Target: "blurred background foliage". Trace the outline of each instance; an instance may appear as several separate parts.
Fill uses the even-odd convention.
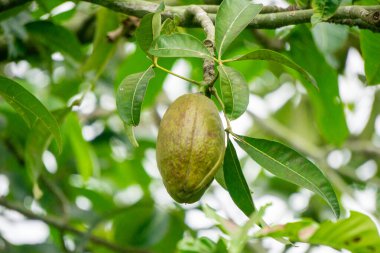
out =
[[[114,91],[126,75],[145,70],[151,64],[135,41],[134,33],[139,19],[80,1],[38,0],[0,13],[0,62],[1,74],[16,81],[33,94],[51,111],[61,125],[63,145],[61,154],[53,141],[44,153],[41,166],[27,166],[28,152],[40,149],[37,135],[4,100],[0,99],[0,252],[79,252],[225,252],[228,236],[221,240],[222,231],[211,218],[207,218],[202,207],[206,203],[227,219],[233,230],[247,220],[233,204],[227,192],[214,182],[200,202],[189,205],[180,205],[173,202],[163,187],[155,161],[155,142],[159,122],[167,106],[180,94],[198,91],[188,83],[159,71],[149,84],[144,101],[141,121],[135,132],[141,147],[133,148],[126,136],[123,124],[116,111]],[[250,104],[247,112],[232,125],[236,133],[281,141],[299,151],[316,163],[326,174],[334,186],[345,209],[365,212],[378,221],[380,217],[380,91],[377,86],[367,86],[362,53],[370,42],[380,44],[380,34],[339,25],[320,23],[313,27],[309,25],[290,26],[274,30],[246,30],[234,42],[227,57],[245,53],[253,49],[268,48],[285,54],[312,74],[320,87],[320,92],[306,91],[298,74],[279,64],[262,61],[236,62],[230,64],[243,73],[250,85]],[[310,218],[320,223],[334,216],[322,200],[309,192],[272,176],[238,150],[243,169],[257,206],[262,206],[271,202],[264,217],[270,224],[286,223],[301,218]],[[326,252],[330,249],[302,245],[297,249],[287,247],[271,239],[253,239],[243,252]],[[198,59],[168,59],[160,59],[160,65],[196,80],[202,80],[202,61]],[[176,5],[218,3],[218,1],[193,1],[177,0],[165,2]],[[203,39],[202,29],[177,27],[178,31],[190,33]],[[380,51],[363,59],[369,62],[379,58]],[[362,0],[354,4],[378,4],[378,1]],[[63,110],[79,99],[81,104],[72,106],[71,110]],[[37,182],[33,182],[34,169],[40,175]],[[27,223],[38,218],[46,223]]]

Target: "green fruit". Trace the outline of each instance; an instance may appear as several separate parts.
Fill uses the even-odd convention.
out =
[[[216,106],[210,99],[203,95],[199,94],[188,94],[180,97],[168,108],[161,122],[158,135],[156,151],[158,167],[162,176],[164,184],[168,192],[177,202],[184,203],[192,203],[199,200],[212,181],[216,173],[222,164],[225,148],[225,136],[222,123]]]

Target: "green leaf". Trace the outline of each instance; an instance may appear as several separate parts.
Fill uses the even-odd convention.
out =
[[[228,235],[231,235],[237,231],[235,230],[239,227],[236,224],[225,218],[221,216],[212,208],[207,205],[204,205],[202,208],[206,216],[214,220],[217,224],[220,230],[224,233]]]
[[[231,244],[229,249],[229,253],[241,253],[247,243],[249,239],[249,231],[255,224],[259,224],[261,221],[267,207],[267,205],[266,205],[262,207],[257,211],[250,216],[248,221],[240,228],[238,232],[233,234],[232,237]]]
[[[153,78],[155,73],[152,67],[149,67],[146,71],[130,75],[125,78],[120,85],[117,92],[116,97],[117,108],[120,116],[127,125],[138,126],[140,119],[141,106],[143,101],[147,86],[151,78]]]
[[[251,158],[265,169],[282,179],[293,183],[297,185],[308,189],[321,196],[329,205],[332,209],[337,218],[340,216],[340,206],[334,191],[330,183],[323,173],[311,162],[295,151],[284,145],[277,142],[262,139],[258,139],[242,136],[234,135],[237,142],[242,149],[246,151]]]
[[[36,21],[25,25],[30,37],[50,48],[61,52],[69,56],[73,59],[80,62],[84,58],[81,50],[81,46],[76,36],[71,32],[62,26],[52,23],[48,21]]]
[[[305,84],[313,110],[315,114],[316,122],[322,136],[329,142],[336,145],[341,145],[345,140],[349,134],[344,114],[342,101],[339,96],[338,79],[338,74],[325,60],[324,56],[319,51],[315,45],[309,29],[304,26],[298,26],[293,29],[289,37],[290,49],[289,56],[302,67],[315,77],[318,84],[319,91],[311,87],[310,88]],[[301,82],[305,82],[303,79]]]
[[[250,190],[244,177],[236,151],[230,139],[227,140],[227,146],[224,158],[223,169],[225,181],[228,191],[231,197],[237,206],[248,216],[249,216],[255,211],[255,207],[253,201]]]
[[[119,26],[119,21],[118,17],[116,13],[105,8],[99,8],[96,14],[96,27],[95,36],[93,44],[93,51],[90,57],[86,61],[81,70],[85,72],[91,70],[96,70],[97,76],[99,76],[103,71],[107,64],[115,53],[117,47],[117,43],[111,43],[107,38],[107,33],[115,29]]]
[[[305,79],[316,87],[318,88],[317,84],[315,80],[312,75],[311,75],[304,69],[293,61],[287,57],[279,53],[272,50],[264,49],[259,49],[246,54],[242,56],[239,56],[230,60],[226,60],[226,62],[234,61],[253,60],[262,60],[273,61],[282,64],[295,70],[299,72]]]
[[[161,35],[153,42],[153,46],[150,48],[149,53],[155,56],[160,57],[185,57],[208,58],[213,58],[209,52],[202,42],[195,37],[191,35],[187,34],[183,34],[175,33],[177,34],[165,35]]]
[[[28,135],[25,146],[25,162],[26,168],[34,183],[36,183],[39,176],[43,167],[42,158],[43,153],[49,145],[52,139],[52,133],[48,130],[44,124],[41,124],[41,120],[38,119],[32,128]],[[52,112],[60,126],[62,124],[65,118],[71,109],[69,108],[65,108]]]
[[[166,35],[170,35],[177,32],[177,28],[178,22],[175,20],[168,18],[163,22],[161,30],[161,34]]]
[[[363,58],[364,58],[365,71],[367,82],[370,85],[380,84],[380,64],[379,60],[380,44],[380,34],[374,33],[372,31],[364,30],[360,30],[360,44]]]
[[[242,115],[246,111],[249,101],[249,90],[248,85],[245,80],[241,73],[234,69],[230,67],[223,65],[219,65],[218,68],[220,79],[222,98],[225,108],[226,113],[231,120],[235,119]]]
[[[145,53],[148,53],[148,51],[151,46],[153,41],[160,35],[161,29],[161,13],[165,8],[164,2],[161,2],[157,9],[155,13],[151,13],[146,15],[142,18],[139,26],[136,31],[136,39],[138,44]]]
[[[67,116],[65,127],[66,134],[69,138],[71,146],[75,159],[76,163],[76,167],[79,173],[83,178],[85,182],[92,176],[95,171],[97,171],[96,166],[95,157],[90,145],[87,141],[84,140],[82,133],[82,128],[78,118],[73,112]]]
[[[312,17],[311,16],[311,21],[314,25],[315,24],[319,22],[324,21],[333,16],[333,15],[339,6],[341,2],[341,0],[312,0],[312,5],[314,13]]]
[[[59,126],[56,119],[54,117],[40,101],[36,97],[23,87],[16,82],[12,80],[2,76],[0,76],[0,95],[16,110],[18,114],[20,114],[30,127],[34,126],[36,124],[43,124],[47,131],[49,131],[54,137],[58,145],[59,149],[61,149],[62,145],[61,135]]]
[[[134,132],[133,127],[132,125],[126,125],[125,123],[126,134],[133,147],[139,147],[137,140],[136,140]]]
[[[363,253],[380,252],[380,241],[379,232],[374,222],[367,216],[359,212],[351,211],[350,217],[336,222],[327,221],[319,224],[311,220],[304,220],[283,225],[279,225],[271,227],[267,227],[258,232],[256,236],[260,237],[265,236],[275,237],[276,238],[282,236],[288,237],[292,241],[297,241],[320,245],[326,245],[339,250],[344,249],[357,253]]]
[[[216,49],[218,54],[219,60],[223,54],[232,42],[241,32],[254,18],[262,9],[262,4],[254,4],[248,0],[224,0],[220,6],[217,13],[216,17],[215,26],[215,39]]]

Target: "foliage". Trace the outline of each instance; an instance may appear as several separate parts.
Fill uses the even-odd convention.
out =
[[[170,6],[142,1],[126,1],[127,11],[111,0],[65,2],[45,0],[30,1],[0,2],[0,59],[1,63],[0,90],[0,252],[179,252],[183,253],[268,252],[266,242],[269,238],[285,252],[299,242],[308,244],[310,250],[319,245],[360,253],[379,252],[380,242],[377,226],[380,215],[380,159],[379,138],[380,100],[379,23],[371,19],[380,13],[380,7],[376,1],[357,1],[353,3],[373,6],[351,5],[348,18],[340,19],[342,7],[348,1],[290,1],[292,13],[284,15],[288,9],[252,3],[247,0],[199,1],[173,1]],[[192,205],[176,204],[166,192],[158,172],[155,157],[157,130],[164,112],[179,93],[200,92],[214,100],[225,120],[226,148],[223,164],[202,200]],[[1,224],[13,218],[6,209],[17,211],[29,219],[47,223],[48,236],[33,244],[15,242],[13,237]],[[307,25],[295,20],[294,25],[275,30],[250,28],[271,17],[264,28],[271,27],[279,16],[285,21],[311,12]],[[372,218],[359,211],[353,211],[347,199],[360,204],[369,202],[374,205],[365,210]],[[353,55],[361,56],[364,63],[352,63]],[[187,4],[202,4],[203,8],[188,8]],[[358,195],[362,192],[368,193],[364,203]],[[326,22],[340,22],[347,27]],[[288,213],[298,221],[289,220]],[[270,206],[268,198],[276,200]]]

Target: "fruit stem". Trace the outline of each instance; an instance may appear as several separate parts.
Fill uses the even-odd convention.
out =
[[[194,84],[200,87],[205,86],[202,83],[197,81],[180,75],[173,72],[172,71],[165,68],[161,66],[156,62],[154,62],[153,66],[166,72],[177,77]]]
[[[232,130],[230,121],[225,112],[225,107],[223,102],[219,96],[215,88],[213,87],[209,88],[211,89],[211,93],[216,99],[222,108],[224,117],[225,117],[226,122],[227,126],[226,131],[230,133],[233,133]]]

